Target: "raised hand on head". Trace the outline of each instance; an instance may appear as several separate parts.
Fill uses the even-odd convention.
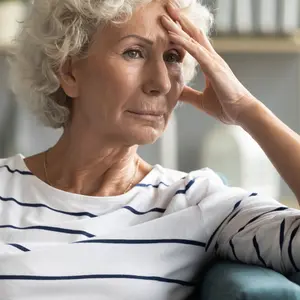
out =
[[[185,86],[179,100],[191,104],[201,110],[227,124],[238,124],[240,118],[243,112],[247,109],[254,103],[258,101],[242,84],[236,77],[228,65],[215,50],[204,32],[193,24],[185,15],[181,13],[176,1],[170,1],[167,5],[167,10],[170,16],[162,16],[162,24],[168,32],[171,41],[180,45],[197,60],[206,78],[206,86],[203,91],[199,91],[187,86]],[[176,26],[176,22],[181,25]]]

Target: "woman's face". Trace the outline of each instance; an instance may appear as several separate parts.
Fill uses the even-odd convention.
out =
[[[153,143],[163,133],[172,112],[184,87],[182,72],[182,61],[186,51],[178,45],[170,44],[167,33],[160,23],[160,16],[167,13],[161,1],[155,1],[136,10],[129,22],[118,26],[110,25],[101,30],[94,36],[95,40],[90,49],[88,58],[74,63],[73,73],[76,83],[76,95],[73,101],[72,122],[81,122],[86,129],[90,130],[112,142],[122,143],[128,145],[139,145]]]

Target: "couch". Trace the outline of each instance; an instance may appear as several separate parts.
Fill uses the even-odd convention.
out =
[[[212,262],[203,273],[199,275],[197,287],[188,300],[272,300],[300,300],[300,273],[295,273],[287,277],[273,270],[257,266],[249,265],[233,262],[221,260],[217,260]]]

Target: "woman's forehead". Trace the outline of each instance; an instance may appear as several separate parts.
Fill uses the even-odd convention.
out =
[[[155,1],[136,9],[136,10],[133,14],[131,19],[128,22],[124,24],[124,30],[133,30],[131,29],[137,30],[141,29],[142,30],[156,30],[161,29],[163,28],[161,22],[161,16],[168,14],[165,7],[161,2],[157,1]]]
[[[113,37],[114,40],[121,40],[124,36],[134,34],[139,35],[150,38],[155,38],[159,36],[168,36],[164,28],[161,23],[161,16],[168,14],[163,4],[159,1],[155,1],[137,8],[134,12],[132,16],[127,22],[117,25],[111,24],[106,27],[102,33],[106,33],[107,36]]]
[[[132,18],[124,25],[130,26],[134,26],[151,25],[156,24],[154,23],[160,24],[160,16],[168,14],[166,10],[165,6],[162,1],[154,1],[150,3],[147,3],[149,4],[139,6],[133,13]]]

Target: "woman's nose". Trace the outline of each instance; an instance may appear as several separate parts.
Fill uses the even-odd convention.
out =
[[[144,92],[150,95],[154,95],[156,96],[169,93],[169,92],[171,88],[171,83],[168,69],[166,65],[166,62],[162,60],[154,62],[150,62],[150,66],[146,71],[146,82],[144,85]]]

